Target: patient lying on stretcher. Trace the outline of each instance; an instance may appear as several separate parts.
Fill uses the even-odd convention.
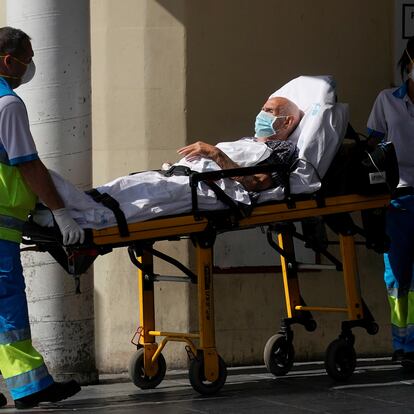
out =
[[[223,142],[214,146],[200,141],[182,148],[177,151],[183,157],[176,165],[188,166],[191,170],[201,172],[266,164],[277,164],[281,166],[280,171],[269,174],[259,174],[221,179],[215,183],[230,197],[235,201],[247,205],[251,203],[250,193],[277,187],[283,192],[290,168],[299,155],[296,145],[288,139],[301,120],[301,112],[295,103],[285,98],[274,97],[267,100],[256,119],[255,130],[255,137],[246,137],[233,142]],[[162,172],[154,171],[147,171],[122,177],[96,188],[101,193],[107,193],[119,203],[128,223],[146,220],[154,217],[187,212],[191,210],[191,195],[188,176],[177,175],[167,176]],[[51,176],[59,193],[71,215],[82,227],[98,229],[116,225],[116,220],[113,212],[99,203],[51,170]],[[200,183],[198,189],[198,198],[199,208],[203,210],[227,208],[227,206],[218,200],[213,190],[204,183]],[[36,210],[33,215],[34,221],[43,226],[53,226],[53,216],[46,210]]]

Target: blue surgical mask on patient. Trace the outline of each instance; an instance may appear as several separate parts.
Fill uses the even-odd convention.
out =
[[[278,133],[278,128],[276,128],[275,123],[279,118],[286,118],[290,115],[277,115],[275,116],[270,113],[266,112],[262,110],[256,117],[255,128],[255,138],[263,138],[268,137],[274,135]]]
[[[276,121],[277,117],[271,114],[264,111],[260,111],[256,118],[255,125],[255,137],[260,138],[267,137],[275,134],[277,132],[273,127],[274,122]]]

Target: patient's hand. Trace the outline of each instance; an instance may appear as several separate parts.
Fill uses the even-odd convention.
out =
[[[164,171],[166,171],[170,169],[172,165],[172,163],[168,162],[164,162],[161,166],[161,170]]]
[[[180,155],[185,157],[189,161],[193,161],[201,157],[207,158],[217,162],[218,159],[221,153],[221,150],[214,146],[201,141],[197,142],[181,148],[177,151]]]
[[[206,143],[199,141],[195,143],[182,148],[176,152],[185,157],[189,161],[202,157],[211,159],[216,162],[220,168],[225,169],[239,168],[240,166],[226,155],[223,151],[216,147]],[[261,174],[246,176],[229,177],[232,179],[240,183],[249,191],[261,191],[270,188],[272,185],[272,180],[270,174],[265,173]]]

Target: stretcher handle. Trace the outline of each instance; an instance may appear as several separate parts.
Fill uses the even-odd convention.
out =
[[[33,222],[28,221],[24,223],[23,228],[23,238],[22,243],[28,245],[28,244],[47,243],[62,243],[62,237],[60,231],[55,227],[43,227]]]

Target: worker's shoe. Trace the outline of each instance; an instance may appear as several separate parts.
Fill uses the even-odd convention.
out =
[[[6,405],[7,405],[7,400],[5,396],[3,395],[5,394],[0,393],[0,407],[2,407]]]
[[[40,391],[30,395],[15,400],[14,402],[17,409],[26,409],[31,408],[36,406],[42,402],[57,402],[65,399],[70,397],[74,395],[81,390],[80,386],[75,380],[71,380],[67,382],[55,382],[48,387]]]
[[[414,369],[414,352],[406,352],[401,360],[401,365],[407,370],[413,371]]]

